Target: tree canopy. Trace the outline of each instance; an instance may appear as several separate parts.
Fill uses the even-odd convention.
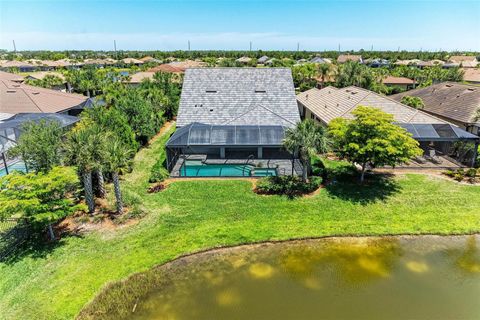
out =
[[[54,167],[49,173],[34,173],[24,174],[16,172],[1,178],[0,179],[0,219],[5,217],[18,216],[24,217],[36,227],[41,228],[73,213],[77,211],[84,211],[86,206],[77,204],[72,197],[73,193],[77,190],[79,182],[74,169],[70,167]]]
[[[61,156],[60,147],[62,140],[63,130],[58,122],[54,121],[48,122],[42,120],[37,123],[35,122],[27,122],[22,127],[22,133],[19,138],[16,146],[8,151],[11,156],[21,156],[28,168],[38,172],[47,172],[53,167],[61,163]]]
[[[401,103],[407,105],[416,109],[423,109],[425,106],[423,101],[420,97],[410,96],[405,96],[401,99]]]
[[[395,125],[393,116],[373,107],[358,106],[352,113],[355,119],[349,120],[342,118],[337,118],[331,121],[329,125],[329,132],[333,139],[335,152],[342,158],[361,166],[361,177],[360,179],[363,183],[364,175],[367,166],[375,167],[388,165],[393,166],[406,162],[413,157],[422,153],[417,141],[413,139],[407,131],[399,126]]]

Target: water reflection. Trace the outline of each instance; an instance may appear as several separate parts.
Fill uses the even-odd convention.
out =
[[[142,279],[150,279],[153,289],[139,299],[135,312],[112,314],[105,318],[113,319],[123,318],[147,320],[158,319],[297,319],[337,318],[346,319],[443,319],[447,318],[464,319],[480,319],[480,305],[477,300],[480,293],[480,255],[477,236],[464,237],[409,237],[333,239],[311,240],[277,244],[249,246],[210,252],[188,257],[145,273]],[[95,313],[95,302],[87,312]],[[467,275],[462,281],[458,281],[458,274]],[[108,299],[108,294],[101,299]]]

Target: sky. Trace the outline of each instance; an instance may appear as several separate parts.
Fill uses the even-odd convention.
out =
[[[352,1],[301,1],[285,0],[265,1],[244,0],[190,1],[174,0],[166,1],[86,0],[28,1],[0,0],[0,49],[13,50],[13,39],[18,50],[71,50],[76,49],[113,50],[113,41],[116,40],[118,50],[187,50],[189,40],[191,50],[248,50],[251,42],[253,50],[297,50],[297,44],[301,50],[321,51],[326,50],[367,50],[434,50],[480,50],[480,0],[454,1],[448,0],[424,1],[374,0]]]

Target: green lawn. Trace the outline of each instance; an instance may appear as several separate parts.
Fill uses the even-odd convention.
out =
[[[107,282],[122,279],[134,272],[139,272],[184,254],[211,247],[272,239],[337,235],[355,235],[408,234],[434,233],[443,234],[480,232],[480,187],[462,185],[442,179],[419,175],[406,175],[391,180],[360,187],[353,183],[338,182],[321,191],[316,196],[291,200],[284,197],[274,196],[258,196],[251,191],[251,182],[239,180],[185,181],[173,183],[165,191],[155,194],[146,194],[149,169],[161,154],[167,137],[163,136],[138,154],[134,171],[127,176],[123,185],[129,198],[141,203],[147,214],[139,224],[114,231],[93,232],[81,237],[66,237],[54,246],[33,249],[6,263],[0,263],[0,319],[71,319]]]

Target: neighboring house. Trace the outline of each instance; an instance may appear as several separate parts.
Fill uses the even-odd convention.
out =
[[[480,84],[480,69],[478,68],[465,68],[463,69],[464,73],[463,80],[470,83],[475,84]]]
[[[167,142],[167,166],[173,175],[179,175],[185,158],[197,157],[206,162],[222,159],[220,163],[239,163],[244,164],[249,161],[253,163],[263,158],[267,167],[277,160],[286,162],[290,169],[277,173],[284,174],[294,170],[292,156],[282,148],[285,130],[293,127],[300,121],[291,71],[287,68],[195,68],[186,70],[177,119],[177,130]]]
[[[335,118],[353,119],[352,111],[358,106],[366,106],[375,107],[393,116],[396,123],[411,133],[414,139],[418,141],[426,154],[431,154],[431,150],[440,155],[448,156],[471,166],[477,155],[472,152],[458,157],[453,143],[461,141],[472,143],[478,146],[479,138],[472,134],[448,122],[420,110],[404,105],[397,101],[368,90],[351,86],[339,89],[332,87],[327,87],[321,90],[314,88],[301,93],[297,95],[297,101],[302,117],[313,119],[323,125],[327,125]]]
[[[474,56],[452,56],[449,58],[449,62],[456,63],[458,63],[461,67],[468,68],[473,68],[477,67],[478,63],[477,58]]]
[[[162,64],[155,67],[151,68],[146,71],[151,72],[163,72],[168,73],[181,74],[185,72],[185,69],[183,68],[173,66],[170,64]]]
[[[150,62],[156,63],[160,63],[160,60],[157,59],[150,56],[145,56],[147,57],[144,57],[140,59],[139,60],[145,63]]]
[[[377,68],[382,67],[386,67],[390,65],[390,63],[388,60],[384,59],[372,59],[374,60],[365,61],[363,62],[369,65],[370,67]]]
[[[35,70],[36,68],[37,67],[29,63],[15,60],[12,61],[6,61],[1,64],[0,67],[1,70],[8,71],[12,69],[17,69],[21,72],[31,72]]]
[[[237,59],[236,60],[236,61],[243,64],[247,64],[251,62],[252,60],[252,58],[245,56],[242,57]]]
[[[123,82],[133,86],[139,85],[140,83],[146,79],[153,80],[155,72],[150,72],[146,71],[148,72],[139,72],[131,75],[129,80],[126,80]]]
[[[337,61],[337,62],[341,64],[346,62],[348,61],[352,61],[361,63],[363,62],[362,57],[361,55],[354,55],[346,54],[342,54],[338,56]]]
[[[394,100],[399,101],[405,96],[413,96],[421,98],[426,106],[422,110],[450,122],[455,124],[473,134],[480,135],[480,121],[475,121],[476,112],[480,109],[480,87],[474,85],[470,85],[452,82],[446,82],[437,84],[424,88],[420,88],[403,93],[390,96]]]
[[[257,61],[258,64],[265,64],[269,59],[269,57],[264,55],[265,56],[260,57]]]
[[[189,68],[198,68],[205,67],[207,64],[205,62],[201,61],[189,60],[188,59],[183,61],[178,61],[170,62],[169,65],[178,68],[185,70]]]
[[[412,66],[418,66],[423,63],[424,63],[424,61],[417,59],[412,59],[408,60],[398,60],[394,63],[395,65]]]
[[[125,58],[120,61],[124,63],[124,64],[135,65],[139,66],[143,64],[145,62],[143,61],[138,59],[132,58]]]
[[[382,79],[382,83],[388,87],[395,87],[400,88],[403,90],[408,90],[413,89],[416,83],[414,80],[404,77],[386,76],[386,77]]]
[[[25,79],[30,80],[42,80],[47,76],[54,76],[62,80],[63,82],[59,85],[52,88],[54,90],[63,91],[65,92],[69,90],[65,76],[61,73],[60,72],[48,71],[36,71],[38,72],[29,73],[31,74],[27,75]]]
[[[310,63],[320,64],[331,63],[331,60],[326,58],[322,58],[318,56],[315,57],[310,60]]]
[[[0,80],[0,114],[5,113],[14,115],[21,113],[58,113],[70,115],[78,115],[84,109],[92,106],[92,100],[82,95],[76,94],[66,93],[54,90],[37,87],[6,80]]]

